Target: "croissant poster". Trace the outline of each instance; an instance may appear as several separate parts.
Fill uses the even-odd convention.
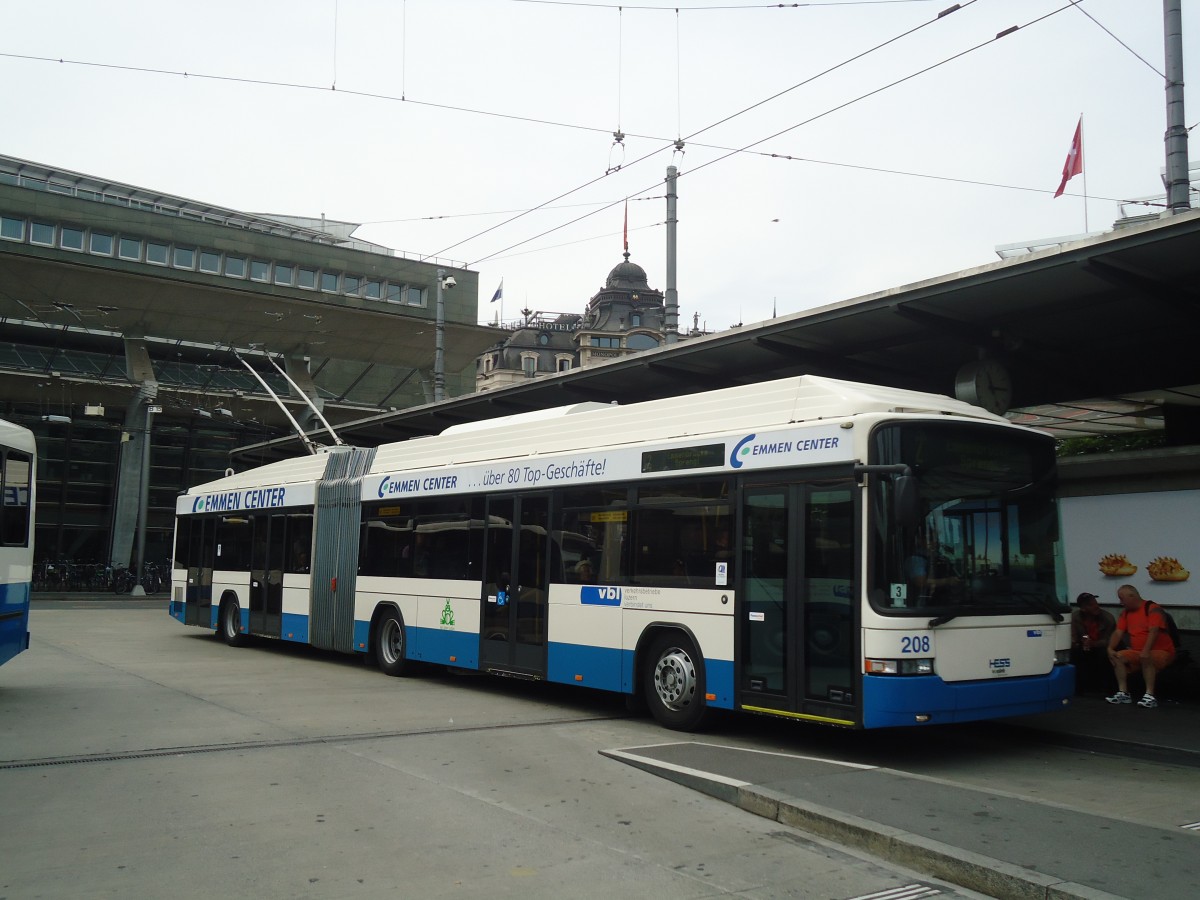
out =
[[[1126,583],[1136,586],[1144,597],[1168,607],[1200,607],[1200,491],[1192,490],[1066,498],[1059,501],[1067,583],[1067,597],[1071,600],[1083,590],[1097,594],[1104,605],[1116,603],[1116,589]]]

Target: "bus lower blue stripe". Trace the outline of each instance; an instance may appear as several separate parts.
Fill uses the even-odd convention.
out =
[[[617,649],[553,642],[548,645],[547,660],[547,679],[551,681],[617,692],[631,693],[633,682],[633,654],[629,651]]]
[[[309,617],[305,615],[283,613],[281,619],[281,639],[305,644],[309,643]]]
[[[28,648],[29,644],[28,617],[30,594],[30,587],[28,583],[0,584],[0,664],[6,662]]]
[[[479,638],[477,634],[434,628],[419,628],[410,627],[406,628],[408,643],[408,658],[422,661],[446,664],[469,669],[477,669],[479,665]]]
[[[1064,701],[1074,695],[1074,672],[1072,667],[1060,666],[1043,676],[956,683],[948,683],[936,676],[915,676],[911,677],[863,675],[863,724],[866,728],[914,725],[918,715],[929,716],[929,724],[961,722],[1038,713],[1061,709]]]

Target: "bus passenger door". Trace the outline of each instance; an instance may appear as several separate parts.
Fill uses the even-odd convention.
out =
[[[282,574],[285,552],[285,515],[260,513],[252,517],[252,544],[250,566],[249,611],[249,631],[254,634],[270,637],[279,637],[281,632],[282,588]]]
[[[269,516],[261,513],[250,517],[251,525],[251,540],[248,631],[253,634],[264,634],[266,597],[266,573],[267,569]]]
[[[191,517],[189,521],[187,582],[185,598],[185,625],[210,626],[212,603],[212,577],[215,555],[216,520],[209,517]]]
[[[273,637],[279,637],[281,633],[283,586],[283,575],[286,558],[286,529],[287,517],[282,514],[275,514],[270,517],[267,551],[262,634]]]
[[[482,601],[481,630],[481,666],[486,669],[497,669],[537,677],[545,672],[550,541],[549,500],[546,496],[488,497],[485,538],[485,573]]]
[[[860,675],[858,663],[858,613],[855,600],[855,540],[852,481],[838,478],[802,484],[746,486],[742,494],[739,631],[741,704],[747,708],[795,714],[800,717],[849,723],[857,721],[856,705]]]

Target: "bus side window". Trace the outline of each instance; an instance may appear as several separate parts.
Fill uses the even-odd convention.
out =
[[[31,459],[29,455],[20,451],[10,450],[4,454],[2,479],[3,483],[3,507],[0,511],[3,516],[0,539],[7,546],[27,546],[30,516],[29,501],[30,492],[29,477],[31,466]]]
[[[289,573],[306,574],[310,571],[311,560],[312,528],[313,517],[310,513],[288,515],[286,529],[288,554],[285,571]]]

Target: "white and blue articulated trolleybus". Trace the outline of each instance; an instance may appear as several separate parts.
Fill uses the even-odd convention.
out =
[[[32,432],[19,425],[0,419],[0,544],[0,665],[29,648],[29,615],[33,570],[33,550],[36,477],[36,444]]]
[[[200,484],[178,499],[170,613],[237,646],[253,635],[365,655],[393,676],[416,661],[618,692],[642,698],[667,728],[696,729],[710,709],[739,710],[856,728],[948,723],[1040,712],[1061,707],[1074,692],[1057,570],[1060,559],[1052,439],[947,397],[807,376],[629,405],[585,404],[449,428],[440,435],[365,449],[339,447]]]

